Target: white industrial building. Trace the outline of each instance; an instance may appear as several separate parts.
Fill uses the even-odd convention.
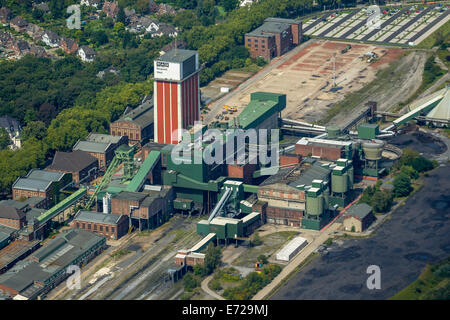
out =
[[[307,241],[305,238],[301,237],[297,237],[293,239],[279,251],[276,255],[276,260],[288,262],[302,249],[307,245]]]

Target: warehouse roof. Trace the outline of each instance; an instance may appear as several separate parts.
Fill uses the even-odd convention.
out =
[[[134,109],[120,117],[116,122],[126,121],[133,122],[140,126],[142,128],[146,127],[154,122],[154,108],[153,99],[151,99],[146,101]]]
[[[17,189],[28,190],[32,191],[45,192],[48,188],[52,182],[43,180],[26,178],[20,178],[14,183],[13,188]]]
[[[372,212],[372,207],[369,205],[365,203],[359,203],[352,206],[348,209],[344,215],[345,217],[349,217],[352,216],[360,220],[364,218]]]
[[[352,141],[348,141],[332,140],[316,138],[302,137],[297,143],[297,144],[302,145],[308,145],[310,144],[327,146],[331,146],[336,147],[334,146],[339,146],[343,147],[344,146],[348,146],[352,144]]]
[[[192,50],[180,49],[175,50],[173,49],[155,60],[163,61],[179,63],[181,63],[188,59],[197,54],[197,52]]]
[[[78,172],[89,166],[93,163],[97,163],[97,159],[88,153],[84,151],[80,150],[76,150],[72,152],[61,152],[57,151],[53,160],[52,164],[47,167],[47,169],[56,170],[75,172]]]
[[[1,231],[0,232],[0,243],[1,243],[10,238],[10,235]]]
[[[74,145],[73,150],[80,150],[88,152],[97,153],[105,153],[108,149],[110,145],[110,143],[96,142],[90,141],[80,140]]]
[[[145,199],[148,195],[144,193],[137,192],[123,191],[122,191],[117,194],[113,195],[112,198],[122,200],[137,201],[139,202]]]
[[[119,221],[122,215],[112,214],[108,214],[97,212],[86,211],[82,211],[80,210],[75,217],[74,220],[79,221],[89,222],[96,223],[112,225],[116,225]]]
[[[85,140],[87,141],[96,142],[116,144],[119,143],[122,137],[120,136],[114,136],[107,134],[94,133],[90,133],[86,138]]]
[[[26,220],[28,221],[32,221],[36,219],[40,216],[46,211],[43,209],[32,208],[32,209],[26,212]]]
[[[11,199],[7,199],[9,200],[4,200],[0,201],[0,205],[3,206],[13,207],[20,210],[25,211],[27,210],[28,205],[27,203]]]
[[[327,168],[322,166],[319,162],[314,162],[310,167],[301,174],[300,178],[288,184],[291,186],[296,188],[301,185],[308,186],[312,185],[312,181],[315,180],[322,180],[326,182],[330,181],[329,180],[329,175],[331,171],[331,170]]]
[[[32,169],[27,175],[26,177],[32,179],[37,179],[47,181],[58,181],[62,179],[64,175],[64,173],[54,172],[38,169]]]
[[[278,22],[292,24],[298,24],[302,21],[300,20],[294,19],[280,18],[274,17],[270,17],[265,19],[265,22]]]

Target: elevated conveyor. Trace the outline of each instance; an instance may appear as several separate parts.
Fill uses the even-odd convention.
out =
[[[230,197],[232,192],[232,191],[231,187],[230,189],[227,188],[222,196],[219,201],[214,208],[209,218],[208,217],[208,222],[210,222],[220,211],[224,206]]]
[[[83,187],[78,190],[48,210],[38,217],[37,218],[38,222],[41,224],[45,223],[56,216],[63,211],[71,206],[84,196],[86,193],[86,188]]]
[[[127,191],[134,192],[138,192],[142,187],[148,175],[154,168],[160,158],[160,152],[158,151],[152,150],[142,164],[137,173],[128,185],[125,190]]]

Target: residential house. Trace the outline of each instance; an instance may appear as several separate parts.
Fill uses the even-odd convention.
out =
[[[5,24],[7,24],[11,17],[11,10],[9,8],[5,7],[1,7],[0,10],[0,23]]]
[[[253,4],[253,3],[257,3],[259,1],[257,0],[241,0],[239,4],[241,8],[242,7],[247,5],[248,6],[249,6]]]
[[[154,0],[150,0],[149,3],[149,12],[152,13],[157,13],[159,10],[159,6]]]
[[[28,22],[19,16],[17,16],[11,20],[10,23],[10,27],[17,31],[18,32],[22,33],[25,32]]]
[[[45,31],[37,25],[32,23],[29,23],[25,31],[34,41],[41,39],[44,34]]]
[[[70,54],[75,53],[77,52],[78,48],[78,47],[77,43],[73,40],[68,38],[62,37],[60,43],[60,47],[66,52]]]
[[[61,40],[60,36],[56,33],[50,30],[44,30],[44,32],[41,38],[42,41],[47,45],[51,47],[55,48],[60,46],[60,42]]]
[[[119,6],[117,2],[113,2],[105,1],[103,5],[102,11],[108,16],[106,17],[112,17],[112,18],[116,17],[117,14],[119,10]]]
[[[48,4],[46,2],[43,2],[39,3],[34,3],[32,4],[33,8],[33,9],[37,9],[43,11],[45,13],[49,12],[50,10]]]
[[[16,39],[16,40],[14,43],[13,49],[17,57],[21,57],[29,53],[30,53],[30,46],[28,42],[20,39]]]
[[[87,46],[82,46],[78,49],[77,53],[79,57],[80,55],[81,60],[85,62],[90,62],[94,61],[96,54],[94,50],[91,47]]]
[[[170,15],[174,15],[176,14],[176,10],[171,6],[167,4],[163,3],[161,3],[157,12],[155,13],[158,15],[162,15],[166,14]]]
[[[112,66],[109,67],[97,73],[97,77],[102,78],[104,77],[106,73],[111,73],[115,75],[120,75],[120,70],[119,70]]]
[[[0,32],[0,46],[11,49],[13,46],[14,41],[14,37],[9,33],[5,32]]]
[[[0,127],[5,129],[8,133],[12,142],[12,148],[20,148],[21,146],[21,141],[20,136],[22,129],[19,122],[15,119],[7,115],[6,116],[0,117]],[[1,34],[0,36],[0,42],[1,40]],[[22,41],[26,43],[28,42]]]
[[[178,31],[177,28],[172,25],[163,23],[162,22],[159,26],[158,30],[151,32],[151,36],[154,38],[155,37],[161,37],[165,35],[166,35],[173,38],[177,36],[178,35]]]
[[[30,53],[37,57],[49,57],[49,56],[43,47],[32,44],[30,46]]]
[[[92,7],[99,8],[101,1],[99,0],[81,0],[80,3],[80,5],[90,6]]]

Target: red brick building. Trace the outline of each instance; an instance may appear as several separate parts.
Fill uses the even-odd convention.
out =
[[[76,144],[74,145],[73,150],[79,150],[84,151],[97,158],[98,162],[98,167],[100,171],[106,169],[109,164],[114,157],[114,152],[120,145],[124,144],[128,144],[128,136],[113,136],[105,134],[90,133],[85,140],[78,140]]]
[[[16,208],[10,206],[2,205],[0,203],[0,225],[1,225],[18,230],[22,228],[26,223],[26,216],[24,212]]]
[[[153,125],[154,119],[153,99],[151,98],[144,102],[139,106],[124,115],[116,121],[110,124],[110,134],[113,136],[124,136],[128,137],[129,143],[132,144],[141,143],[142,141],[153,137],[154,129]]]
[[[228,164],[227,167],[227,173],[228,177],[233,178],[237,178],[242,179],[243,183],[248,184],[252,184],[253,180],[253,174],[256,169],[257,169],[257,165],[255,164],[246,163],[246,164],[239,165],[241,164]]]
[[[54,172],[72,173],[72,179],[75,184],[79,184],[81,182],[88,182],[95,177],[98,169],[98,159],[87,152],[79,150],[76,150],[72,152],[61,152],[57,151],[53,159],[52,164],[47,167],[46,170]]]
[[[245,46],[249,49],[250,55],[253,58],[261,57],[268,61],[275,57],[282,55],[301,42],[302,38],[302,22],[299,20],[276,18],[267,18],[263,25],[245,35]]]
[[[321,159],[332,160],[337,160],[341,158],[346,158],[345,153],[347,149],[351,149],[351,142],[345,141],[330,140],[313,138],[303,138],[297,142],[295,146],[295,153],[304,157],[312,156],[317,157]]]
[[[173,212],[173,191],[171,187],[167,186],[163,186],[160,191],[155,191],[133,192],[123,191],[112,196],[111,201],[111,213],[114,214],[129,216],[132,220],[132,224],[141,230],[144,229],[153,229],[168,221]]]
[[[103,235],[109,238],[116,240],[127,234],[129,226],[128,216],[124,215],[108,214],[96,212],[86,211],[79,211],[73,220],[72,225],[74,228],[81,229]]]

